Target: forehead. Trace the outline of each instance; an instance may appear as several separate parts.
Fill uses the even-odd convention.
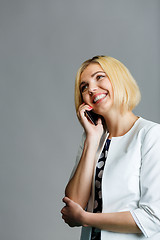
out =
[[[84,81],[85,79],[92,76],[92,74],[96,73],[96,72],[100,71],[104,72],[104,71],[101,66],[97,63],[92,63],[90,64],[86,67],[82,73],[80,78],[80,82]]]

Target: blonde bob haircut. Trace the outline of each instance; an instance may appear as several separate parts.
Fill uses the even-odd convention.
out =
[[[112,57],[108,56],[96,56],[91,59],[87,60],[83,62],[78,71],[76,76],[75,85],[75,107],[77,112],[79,107],[83,102],[83,100],[80,89],[80,84],[81,76],[82,72],[86,69],[89,64],[95,63],[99,64],[107,75],[112,85],[114,94],[114,102],[115,106],[120,107],[122,111],[122,112],[127,111],[132,111],[138,104],[140,102],[141,96],[139,88],[136,82],[127,68],[118,60]]]

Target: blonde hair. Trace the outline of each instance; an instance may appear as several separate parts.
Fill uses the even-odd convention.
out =
[[[81,93],[79,85],[80,85],[80,80],[82,72],[87,68],[87,66],[93,63],[96,63],[100,65],[109,78],[113,88],[114,96],[114,104],[122,109],[122,111],[129,110],[127,111],[132,111],[138,104],[140,102],[141,96],[139,88],[136,82],[131,74],[127,68],[118,60],[112,57],[106,56],[96,56],[91,59],[87,60],[83,62],[78,71],[76,76],[75,85],[75,105],[76,111],[78,110],[79,106],[83,103],[83,99]]]

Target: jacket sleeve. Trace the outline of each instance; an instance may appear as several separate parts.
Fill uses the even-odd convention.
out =
[[[83,133],[80,144],[78,150],[76,158],[75,164],[71,173],[70,179],[69,179],[70,181],[73,176],[76,170],[78,165],[81,158],[82,152],[83,152],[84,144],[86,136],[85,133]]]
[[[140,179],[140,199],[139,203],[138,208],[131,211],[131,213],[136,223],[141,230],[145,237],[150,237],[160,231],[160,124],[155,124],[157,125],[152,126],[146,134],[142,143],[142,147],[141,151],[142,153]]]

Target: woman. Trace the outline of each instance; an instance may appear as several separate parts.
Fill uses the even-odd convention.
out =
[[[62,217],[67,224],[72,227],[77,226],[82,226],[81,240],[91,240],[95,239],[100,240],[118,240],[143,239],[148,238],[154,240],[160,240],[160,193],[159,189],[160,181],[160,125],[136,116],[132,111],[140,100],[140,91],[134,79],[126,67],[119,61],[111,57],[103,56],[97,56],[84,62],[81,66],[77,73],[75,87],[75,104],[78,117],[84,129],[82,140],[78,153],[76,163],[65,191],[65,196],[63,200],[65,206],[61,211]],[[96,126],[91,122],[86,114],[86,110],[95,112],[99,116]]]

